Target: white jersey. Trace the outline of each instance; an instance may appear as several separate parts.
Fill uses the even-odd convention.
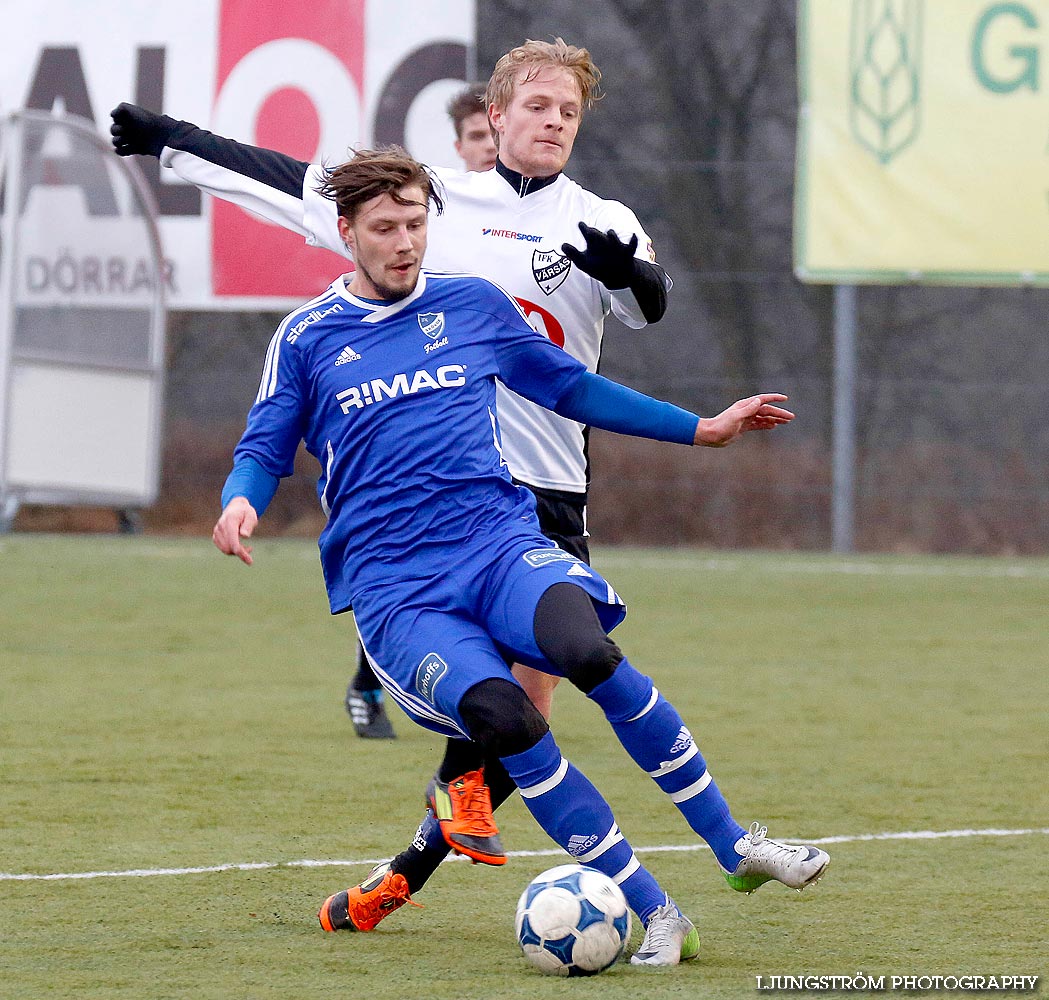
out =
[[[609,291],[603,284],[578,269],[560,252],[563,243],[585,246],[577,224],[581,221],[601,231],[614,230],[622,241],[638,236],[637,258],[653,261],[651,242],[632,211],[619,202],[601,199],[562,174],[522,196],[496,169],[481,174],[436,168],[445,209],[441,216],[431,211],[425,267],[435,270],[473,272],[494,280],[517,299],[533,327],[595,372],[600,358],[604,320],[610,311],[627,326],[638,329],[647,324],[631,290]],[[545,410],[499,385],[497,406],[505,459],[514,478],[528,485],[573,493],[586,493],[587,463],[582,425]],[[308,243],[350,256],[338,232],[336,203],[318,193],[324,168],[313,164],[306,169],[300,194],[280,190],[202,160],[193,153],[165,148],[160,161],[196,186],[304,234]]]

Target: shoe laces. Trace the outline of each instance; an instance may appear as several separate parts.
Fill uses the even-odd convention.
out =
[[[649,919],[642,945],[643,952],[658,951],[675,944],[674,937],[675,926],[672,919],[679,916],[680,912],[675,904],[667,898],[667,902],[662,906],[656,909]]]
[[[424,908],[422,904],[417,903],[411,899],[407,879],[401,874],[391,874],[382,881],[379,887],[366,895],[371,898],[361,902],[369,909],[377,909],[385,911],[393,908],[397,908],[405,903],[420,908]]]
[[[449,784],[449,792],[455,798],[455,821],[457,825],[461,822],[472,830],[487,835],[492,835],[498,832],[492,820],[492,808],[489,787],[483,782],[483,771],[469,772]]]
[[[746,844],[744,858],[749,858],[754,854],[759,853],[769,859],[775,859],[778,855],[788,859],[796,855],[799,851],[799,847],[786,845],[772,839],[767,838],[767,827],[754,822],[750,827],[745,837]]]
[[[395,876],[388,881],[387,886],[380,894],[380,906],[385,909],[395,905],[398,906],[406,903],[417,908],[423,908],[422,904],[417,903],[411,899],[409,888],[407,881],[403,876]]]

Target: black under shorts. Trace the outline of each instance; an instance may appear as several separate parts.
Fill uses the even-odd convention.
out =
[[[536,498],[538,520],[543,534],[568,553],[589,564],[590,558],[586,528],[586,513],[587,495],[541,488],[515,480],[517,484],[526,487]]]

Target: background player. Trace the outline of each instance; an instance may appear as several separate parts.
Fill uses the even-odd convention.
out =
[[[776,845],[747,833],[736,823],[679,714],[606,636],[626,612],[608,582],[540,534],[533,494],[513,484],[502,456],[496,412],[496,378],[545,408],[606,429],[687,444],[724,446],[746,431],[771,428],[794,419],[777,393],[743,399],[713,419],[703,419],[602,378],[534,332],[510,296],[480,276],[421,271],[432,190],[426,170],[400,150],[362,152],[328,174],[321,191],[338,205],[340,234],[352,251],[357,269],[282,322],[270,344],[258,396],[236,454],[213,539],[221,551],[252,561],[241,539],[250,536],[281,475],[291,474],[300,439],[322,466],[318,492],[328,520],[319,544],[332,613],[353,609],[361,638],[385,687],[414,721],[436,732],[467,737],[504,765],[539,825],[572,856],[614,878],[647,930],[634,964],[672,965],[699,953],[697,931],[638,861],[597,789],[562,756],[548,726],[507,667],[506,657],[566,676],[602,710],[627,753],[655,780],[744,891],[775,877],[800,889],[819,878],[830,859],[815,847]],[[319,914],[325,929],[369,929],[345,891],[328,898]],[[385,873],[386,910],[408,899],[404,876]],[[315,319],[304,331],[298,322],[306,313]]]
[[[486,84],[475,82],[460,91],[448,102],[447,111],[456,135],[454,147],[467,171],[483,172],[491,169],[496,165],[497,149],[488,119],[485,101]]]

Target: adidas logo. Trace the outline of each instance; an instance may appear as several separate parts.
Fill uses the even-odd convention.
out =
[[[584,853],[598,841],[598,836],[594,834],[589,836],[581,835],[574,835],[569,838],[567,849],[570,855],[574,856],[578,856]]]
[[[581,577],[592,578],[592,574],[585,569],[583,565],[577,563],[567,570],[567,575]]]
[[[416,832],[412,842],[412,848],[420,852],[423,852],[428,848],[424,834],[422,825],[420,825]]]
[[[361,359],[361,355],[355,352],[350,346],[344,347],[344,348],[335,362],[336,367],[350,362],[359,360]]]
[[[691,734],[687,727],[682,726],[678,735],[670,750],[671,755],[679,753],[689,748],[693,743],[693,739]]]

